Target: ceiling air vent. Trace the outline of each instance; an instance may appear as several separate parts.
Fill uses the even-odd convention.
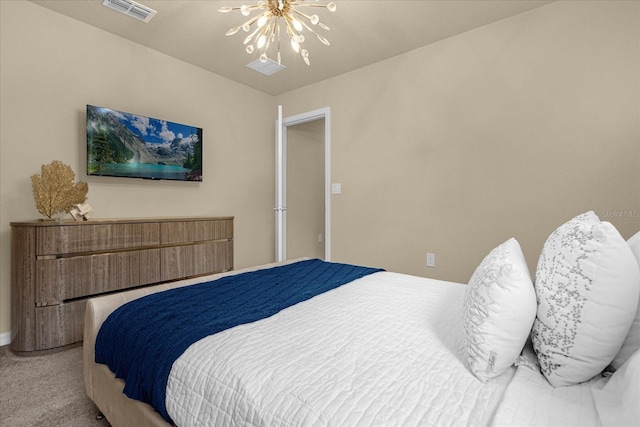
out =
[[[104,0],[102,5],[144,22],[149,22],[157,12],[154,10],[131,0]]]
[[[273,60],[269,59],[265,62],[263,62],[259,59],[257,59],[252,62],[246,65],[248,67],[265,75],[269,76],[277,72],[286,68],[284,65],[279,64]]]

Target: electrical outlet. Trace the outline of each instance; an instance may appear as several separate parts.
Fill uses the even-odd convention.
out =
[[[427,267],[435,267],[435,254],[433,253],[427,253],[426,263]]]

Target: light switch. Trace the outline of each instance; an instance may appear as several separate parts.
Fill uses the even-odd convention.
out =
[[[332,183],[332,187],[331,188],[332,194],[341,194],[341,183]]]

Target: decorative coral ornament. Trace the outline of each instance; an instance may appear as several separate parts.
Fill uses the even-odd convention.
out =
[[[88,191],[88,184],[81,181],[74,183],[75,175],[71,167],[58,160],[55,160],[49,164],[41,166],[41,175],[36,174],[31,176],[33,194],[37,210],[43,215],[49,218],[59,212],[68,212],[77,204],[84,203],[87,199],[86,195]]]

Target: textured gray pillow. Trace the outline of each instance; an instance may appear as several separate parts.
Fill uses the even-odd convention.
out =
[[[609,222],[601,222],[593,212],[588,212],[572,219],[555,230],[545,242],[538,264],[534,283],[538,302],[537,312],[531,335],[534,348],[544,375],[554,387],[574,384],[588,380],[602,371],[613,359],[619,350],[629,330],[637,309],[640,280],[640,271],[629,246],[615,228]]]
[[[463,319],[467,360],[474,375],[483,382],[499,375],[509,368],[519,356],[529,335],[536,313],[536,297],[527,264],[517,241],[513,237],[491,251],[477,268],[471,278],[465,294]]]

